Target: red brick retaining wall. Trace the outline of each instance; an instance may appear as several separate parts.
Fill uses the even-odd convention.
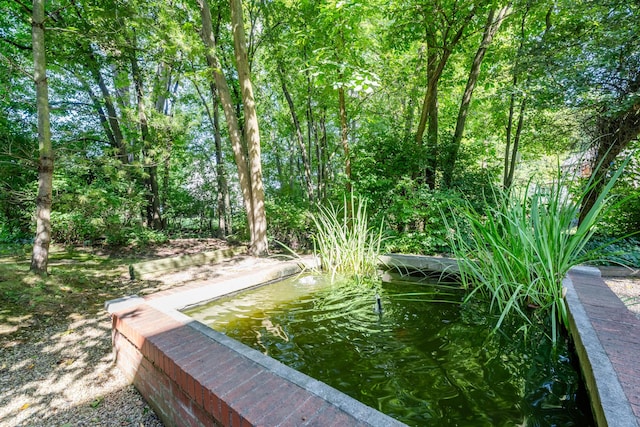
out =
[[[309,386],[299,385],[204,334],[190,325],[179,321],[143,302],[142,304],[113,313],[113,345],[118,366],[133,383],[167,426],[297,426],[308,425],[333,426],[402,425],[402,424],[346,396],[330,401],[322,397],[324,387],[318,387],[319,393],[309,391],[322,383],[297,373]],[[364,419],[358,416],[361,412],[365,415]]]

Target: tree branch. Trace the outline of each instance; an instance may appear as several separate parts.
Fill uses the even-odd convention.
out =
[[[1,53],[0,54],[0,58],[7,62],[12,68],[19,71],[25,75],[30,79],[33,80],[34,78],[33,74],[30,73],[25,70],[17,64],[15,63],[9,58]]]
[[[30,15],[32,15],[32,9],[29,8],[29,7],[19,0],[14,0],[14,2],[15,2],[21,6],[25,12],[26,12]]]
[[[31,51],[33,47],[29,46],[23,45],[8,38],[3,36],[0,36],[0,40],[2,40],[7,43],[13,46],[18,48],[18,49]]]

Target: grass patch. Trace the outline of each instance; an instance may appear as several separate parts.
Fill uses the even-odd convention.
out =
[[[75,249],[52,246],[49,261],[49,274],[46,278],[29,273],[30,259],[30,252],[17,256],[0,258],[0,334],[0,338],[5,338],[14,333],[37,324],[47,324],[58,319],[64,319],[73,313],[96,314],[103,312],[105,301],[140,291],[146,287],[153,287],[153,282],[132,282],[128,280],[127,267],[130,259],[95,254]]]

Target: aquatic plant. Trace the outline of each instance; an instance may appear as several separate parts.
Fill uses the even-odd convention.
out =
[[[383,221],[378,227],[370,226],[367,214],[367,202],[352,196],[348,201],[345,197],[343,208],[337,208],[331,204],[327,207],[319,206],[319,212],[312,217],[316,229],[314,235],[314,251],[320,260],[322,269],[330,274],[332,281],[339,275],[354,278],[358,281],[377,281],[378,258],[383,240]]]
[[[623,170],[619,168],[604,187],[593,207],[578,225],[577,220],[582,197],[571,198],[567,192],[565,179],[559,176],[550,184],[543,186],[530,184],[523,193],[498,191],[494,195],[496,203],[487,203],[481,211],[477,211],[469,204],[456,210],[464,222],[464,229],[456,220],[448,226],[452,231],[450,238],[454,253],[459,262],[462,284],[469,291],[467,301],[478,295],[490,299],[492,308],[500,314],[495,328],[498,329],[508,315],[515,314],[525,319],[525,326],[530,320],[529,312],[533,309],[537,315],[548,314],[551,318],[551,337],[555,344],[559,331],[559,322],[566,326],[568,322],[562,282],[571,267],[599,257],[598,247],[587,249],[586,245],[597,230],[597,223],[599,215],[616,205],[610,203],[609,192]],[[590,180],[578,196],[583,196],[595,183]]]

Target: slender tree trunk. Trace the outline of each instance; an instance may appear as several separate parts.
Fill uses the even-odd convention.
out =
[[[520,39],[518,49],[515,58],[515,62],[513,68],[513,74],[507,126],[506,129],[506,140],[504,164],[503,184],[503,188],[508,191],[513,184],[518,153],[524,121],[524,115],[526,107],[526,99],[523,93],[519,111],[518,122],[514,136],[513,129],[515,118],[516,93],[519,83],[519,59],[522,54],[524,47],[526,21],[529,10],[529,5],[527,5],[522,15],[520,26]]]
[[[424,145],[423,139],[426,130],[427,136],[426,146],[427,148],[427,157],[425,160],[424,177],[429,188],[433,189],[435,185],[437,167],[438,149],[438,83],[445,64],[448,58],[449,54],[443,54],[442,58],[438,62],[437,54],[433,48],[428,48],[427,63],[427,79],[428,83],[421,113],[420,119],[416,133],[416,142],[420,145]]]
[[[110,127],[108,119],[104,109],[98,96],[94,93],[89,84],[85,81],[80,76],[76,75],[76,77],[81,81],[83,86],[85,90],[88,94],[98,114],[99,120],[105,134],[106,135],[110,145],[116,150],[118,146],[113,133]]]
[[[36,233],[31,260],[30,271],[40,275],[47,275],[49,249],[51,238],[51,228],[50,217],[52,202],[52,182],[54,162],[54,155],[51,141],[49,112],[48,89],[46,69],[44,25],[45,15],[44,8],[45,0],[34,0],[32,14],[32,37],[34,64],[34,78],[36,89],[36,99],[38,122],[39,166],[38,192],[36,202]]]
[[[320,152],[318,161],[319,165],[318,180],[318,196],[320,200],[324,200],[326,197],[326,193],[329,163],[326,124],[326,112],[322,110],[318,122],[319,132],[315,132],[320,134],[318,143],[320,148]]]
[[[347,195],[350,195],[352,191],[351,176],[351,165],[350,150],[348,138],[348,126],[344,88],[341,85],[338,89],[339,101],[339,110],[341,134],[341,142],[345,157],[345,168],[346,182],[345,189]],[[341,82],[343,78],[341,74],[339,78]]]
[[[417,145],[423,145],[425,129],[427,133],[427,156],[425,160],[425,182],[431,189],[435,188],[439,154],[438,137],[438,85],[444,69],[454,48],[460,41],[464,33],[465,28],[475,15],[476,9],[474,5],[453,34],[454,27],[449,26],[443,33],[442,46],[437,46],[437,32],[430,23],[426,23],[427,61],[427,87],[415,138]],[[446,35],[453,32],[451,39]]]
[[[474,57],[468,79],[459,110],[453,140],[451,146],[443,163],[443,177],[444,185],[448,187],[452,185],[453,174],[464,131],[467,117],[473,93],[479,76],[482,63],[487,50],[493,39],[500,27],[510,7],[505,6],[496,13],[494,9],[490,9],[487,19],[481,43]]]
[[[128,151],[124,141],[123,133],[120,126],[119,117],[110,92],[100,71],[98,62],[93,52],[89,51],[88,57],[89,61],[88,67],[93,77],[95,82],[98,86],[102,95],[107,114],[107,118],[114,140],[114,145],[118,152],[118,157],[123,164],[128,164]]]
[[[305,145],[304,139],[294,104],[286,84],[283,68],[279,67],[279,73],[281,81],[282,90],[290,110],[290,112],[296,133],[296,137],[303,165],[305,183],[306,185],[306,191],[309,202],[313,203],[314,197],[313,185],[311,175],[311,168]]]
[[[218,92],[214,81],[209,81],[209,89],[213,104],[211,110],[197,83],[193,81],[194,86],[200,98],[205,109],[214,133],[214,139],[216,162],[216,173],[218,189],[217,194],[218,220],[218,237],[223,238],[233,233],[232,229],[230,201],[228,182],[224,166],[224,161],[222,149],[222,139],[220,129]]]
[[[210,86],[212,92],[213,104],[213,118],[214,136],[216,159],[216,166],[218,190],[218,214],[219,237],[223,238],[232,233],[232,224],[230,214],[230,199],[226,174],[224,167],[224,160],[222,150],[222,139],[220,129],[220,124],[218,106],[219,105],[214,83],[212,82]]]
[[[134,34],[132,43],[134,50],[131,54],[130,58],[132,69],[132,75],[134,82],[136,92],[138,115],[143,146],[144,164],[145,171],[147,176],[145,178],[147,202],[146,207],[146,216],[147,226],[160,231],[163,227],[163,223],[161,215],[160,204],[159,190],[157,174],[157,164],[150,156],[150,152],[152,144],[144,100],[144,90],[142,77],[135,54],[135,50],[136,43]]]
[[[430,189],[434,189],[436,185],[436,178],[438,167],[439,148],[438,139],[439,128],[438,115],[439,111],[438,104],[438,88],[437,85],[432,89],[433,96],[429,105],[429,124],[427,132],[427,145],[428,153],[427,164],[425,174],[425,182]]]
[[[522,132],[523,128],[525,111],[526,107],[526,98],[523,98],[520,107],[517,127],[516,128],[516,132],[513,141],[513,147],[509,157],[507,157],[509,164],[507,170],[505,174],[504,188],[508,190],[513,184],[514,177],[517,164],[517,159],[521,137]],[[509,153],[506,154],[509,156]]]
[[[264,200],[264,192],[262,176],[260,136],[258,120],[250,75],[249,63],[246,50],[246,44],[243,20],[242,4],[241,0],[230,0],[232,27],[236,65],[242,98],[245,122],[245,138],[249,158],[251,190],[251,207],[253,211],[253,218],[254,226],[251,238],[250,252],[255,255],[264,255],[268,253],[267,227],[267,221]]]
[[[515,103],[515,95],[513,92],[510,97],[508,119],[506,129],[506,141],[504,157],[503,187],[506,191],[510,188],[511,184],[508,180],[509,174],[511,150],[514,113]],[[514,83],[512,87],[515,89],[515,85],[517,81],[515,74],[513,79]]]

